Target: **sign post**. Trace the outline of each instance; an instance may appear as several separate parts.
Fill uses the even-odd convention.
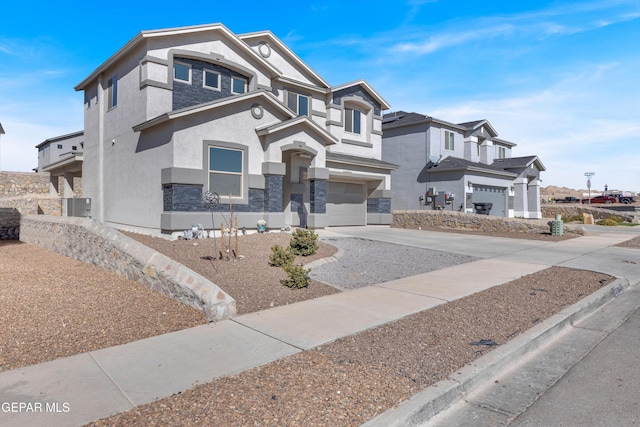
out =
[[[588,197],[588,203],[591,204],[591,177],[592,177],[596,174],[593,172],[587,172],[584,174],[588,179],[587,178]]]

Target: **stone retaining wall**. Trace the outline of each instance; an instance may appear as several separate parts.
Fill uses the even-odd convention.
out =
[[[589,207],[588,205],[576,204],[541,204],[541,211],[544,218],[553,218],[558,214],[565,218],[577,215],[581,216],[584,213],[592,214],[596,220],[609,218],[615,216],[623,218],[626,222],[634,222],[635,217],[625,212],[620,212],[597,207]]]
[[[534,233],[550,233],[549,220],[518,219],[447,211],[443,210],[416,210],[412,211],[394,211],[391,227],[412,229],[429,228],[465,229],[481,232],[511,232]],[[563,228],[565,233],[583,234],[582,227],[565,223]]]
[[[61,216],[61,200],[58,196],[49,194],[31,194],[33,195],[28,195],[0,198],[0,207],[5,208],[15,208],[23,215],[30,215],[35,214]]]
[[[16,240],[19,238],[20,226],[20,213],[18,210],[11,208],[0,208],[0,240]]]
[[[50,191],[50,173],[14,172],[1,171],[0,174],[0,197],[8,197],[21,196],[27,194],[48,194]]]
[[[182,265],[109,227],[87,218],[46,216],[42,215],[22,215],[20,222],[20,240],[27,243],[103,268],[114,271],[131,280],[137,281],[152,289],[180,300],[189,305],[204,311],[210,320],[218,320],[232,316],[237,313],[235,300],[207,279]]]

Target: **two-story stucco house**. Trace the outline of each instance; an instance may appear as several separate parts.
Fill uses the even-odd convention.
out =
[[[401,111],[385,115],[383,121],[383,160],[400,165],[399,169],[392,171],[392,209],[397,210],[407,210],[439,208],[465,212],[475,212],[474,206],[480,203],[491,203],[490,215],[508,217],[541,218],[540,203],[540,172],[546,169],[537,156],[512,157],[512,150],[517,144],[498,138],[498,134],[487,120],[482,120],[457,124],[420,114]],[[435,205],[435,192],[453,194],[453,200],[448,199],[439,206]],[[434,194],[426,194],[433,188]]]
[[[269,31],[237,35],[221,24],[208,25],[141,32],[74,88],[85,93],[83,195],[92,199],[93,217],[116,227],[175,233],[201,223],[206,229],[211,226],[211,214],[202,204],[202,194],[208,191],[219,193],[221,202],[216,211],[222,213],[232,208],[238,213],[239,227],[255,228],[257,220],[265,219],[270,229],[287,225],[317,227],[336,225],[381,224],[390,223],[390,173],[396,166],[382,160],[382,113],[390,105],[368,84],[363,80],[332,87]]]
[[[59,136],[47,139],[36,146],[38,153],[38,167],[34,170],[39,173],[47,172],[50,174],[51,194],[60,194],[67,198],[80,194],[77,187],[82,175],[84,136],[83,130],[73,133]]]

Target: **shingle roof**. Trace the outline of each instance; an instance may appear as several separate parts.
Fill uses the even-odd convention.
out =
[[[328,151],[326,154],[326,161],[330,162],[331,161],[342,163],[352,164],[356,165],[367,166],[389,170],[393,170],[398,169],[399,166],[391,163],[376,159],[359,157],[359,156],[348,155],[339,153],[333,153]]]
[[[490,165],[482,163],[469,161],[464,159],[451,157],[443,158],[435,167],[430,168],[429,172],[431,173],[444,172],[454,170],[474,170],[478,172],[482,172],[492,174],[506,175],[508,176],[517,177],[516,173],[509,171],[497,165],[492,164]]]
[[[496,167],[500,167],[504,169],[509,169],[524,168],[528,167],[532,163],[537,162],[538,169],[542,171],[546,170],[546,169],[537,156],[533,155],[532,156],[516,157],[501,159],[495,159],[493,163]]]

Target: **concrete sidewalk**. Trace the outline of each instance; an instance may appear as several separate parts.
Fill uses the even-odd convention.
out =
[[[320,236],[346,237],[353,236],[476,256],[485,259],[441,270],[237,317],[233,319],[19,369],[0,373],[0,426],[42,425],[55,426],[81,425],[187,389],[197,384],[242,371],[403,317],[486,289],[543,269],[548,266],[570,264],[574,267],[611,273],[632,256],[631,251],[608,246],[636,236],[628,233],[611,233],[555,243],[426,232],[413,233],[381,226],[321,231]],[[624,272],[639,280],[637,271]]]

